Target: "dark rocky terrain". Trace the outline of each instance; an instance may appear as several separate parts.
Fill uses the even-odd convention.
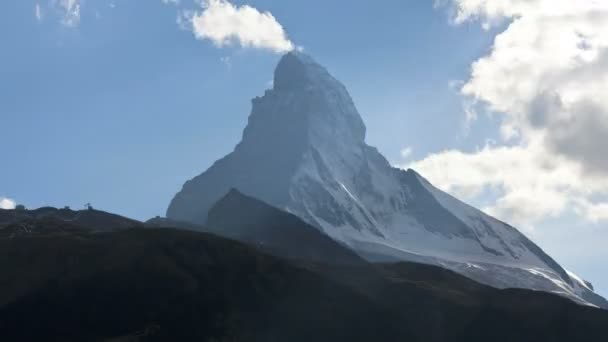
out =
[[[0,228],[0,332],[3,341],[381,341],[603,341],[608,333],[608,312],[588,306],[581,306],[567,299],[547,293],[523,290],[498,290],[475,282],[443,268],[413,263],[369,264],[338,243],[324,240],[324,236],[297,218],[237,192],[233,191],[214,207],[208,221],[221,227],[201,228],[215,233],[194,232],[170,228],[145,228],[140,224],[127,229],[118,221],[114,215],[95,212],[99,226],[46,217],[36,218],[35,212],[20,216],[30,223],[30,232],[16,235],[3,233],[22,223],[13,222]],[[348,262],[329,263],[315,257],[306,243],[318,246],[320,253]],[[222,234],[245,242],[231,240],[215,234]],[[15,214],[4,210],[1,215]],[[247,231],[256,232],[253,239]]]
[[[103,232],[140,227],[143,227],[143,223],[121,216],[93,209],[76,211],[68,208],[60,209],[49,207],[44,207],[33,210],[4,210],[0,209],[0,224],[1,234],[8,236],[14,235],[43,234],[47,230],[76,228],[94,232]]]

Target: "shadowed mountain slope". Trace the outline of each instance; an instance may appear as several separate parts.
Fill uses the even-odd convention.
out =
[[[233,189],[210,209],[206,226],[207,231],[255,246],[274,255],[290,259],[337,264],[360,264],[365,262],[347,247],[340,244],[294,215],[284,212],[258,200],[242,194],[237,189]]]
[[[607,335],[608,312],[576,304],[559,296],[523,290],[498,290],[478,284],[450,271],[434,266],[406,263],[376,266],[302,264],[270,256],[243,244],[208,234],[170,229],[135,229],[98,234],[81,227],[77,232],[64,229],[52,234],[0,238],[0,330],[5,341],[43,340],[48,341],[112,341],[123,340],[162,341],[489,341],[599,341]],[[356,277],[369,280],[364,284]]]

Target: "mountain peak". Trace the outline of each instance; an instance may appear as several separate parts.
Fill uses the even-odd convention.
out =
[[[296,59],[297,60],[301,63],[308,65],[319,65],[319,63],[317,63],[313,57],[301,51],[294,50],[287,53],[283,55],[282,60],[292,59]]]
[[[434,187],[412,170],[405,171],[396,169],[375,149],[365,143],[365,125],[346,88],[312,58],[300,52],[291,52],[282,57],[276,69],[274,88],[254,100],[251,113],[241,141],[232,153],[217,162],[203,174],[188,182],[172,201],[167,214],[171,219],[202,224],[206,221],[214,204],[233,188],[298,217],[308,224],[371,259],[378,257],[437,263],[496,287],[520,287],[563,292],[565,287],[571,297],[577,299],[592,296],[586,286],[576,287],[563,268],[514,228],[463,203]],[[239,200],[239,194],[232,191],[227,199]]]
[[[284,55],[279,62],[276,68],[274,78],[274,90],[292,90],[300,88],[304,88],[318,82],[328,81],[335,82],[327,70],[308,55],[301,52],[293,51]]]
[[[264,96],[255,98],[248,124],[244,132],[242,145],[255,145],[273,136],[272,146],[309,146],[313,144],[324,144],[328,145],[343,144],[361,145],[365,141],[366,127],[345,86],[331,75],[328,71],[311,57],[301,52],[291,52],[283,55],[276,68],[274,78],[274,88],[266,92]]]
[[[362,119],[345,87],[329,74],[327,70],[302,52],[292,52],[283,56],[276,68],[274,89],[266,91],[264,95],[253,100],[251,112],[241,140],[232,153],[218,161],[205,173],[185,184],[183,189],[173,198],[166,215],[173,220],[203,224],[206,220],[208,212],[216,201],[234,188],[281,208],[290,200],[290,184],[304,163],[315,157],[323,165],[321,158],[336,160],[342,155],[352,157],[352,151],[364,149],[366,129]]]

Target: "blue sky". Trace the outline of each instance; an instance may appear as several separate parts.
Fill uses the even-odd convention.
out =
[[[274,67],[281,55],[271,49],[242,47],[237,43],[221,47],[208,40],[196,39],[191,28],[180,27],[175,20],[187,10],[203,11],[191,1],[182,0],[180,4],[129,0],[27,0],[0,2],[0,19],[6,29],[0,31],[0,139],[4,150],[0,172],[0,198],[5,197],[30,207],[68,205],[76,209],[91,201],[94,207],[140,219],[163,215],[170,200],[186,180],[201,172],[234,148],[247,121],[251,99],[270,87]],[[534,150],[535,137],[527,125],[512,123],[523,138],[505,138],[506,122],[515,122],[517,108],[488,91],[487,78],[502,84],[498,58],[490,59],[489,67],[474,74],[476,60],[491,57],[497,34],[515,40],[513,16],[542,20],[534,9],[509,8],[501,14],[483,12],[484,8],[468,7],[466,0],[445,1],[441,7],[428,0],[347,1],[302,1],[254,0],[233,2],[237,5],[248,4],[260,10],[271,12],[286,33],[289,40],[314,57],[347,86],[368,126],[368,142],[378,147],[394,165],[413,166],[439,186],[500,217],[516,223],[562,263],[594,282],[605,295],[608,291],[604,245],[608,240],[601,203],[608,193],[600,182],[580,185],[592,194],[583,198],[578,188],[568,192],[551,192],[564,184],[544,184],[527,197],[514,185],[497,176],[475,177],[480,182],[472,184],[461,178],[473,178],[471,168],[515,164],[507,159],[526,160]],[[566,162],[599,167],[590,151],[588,159],[580,160],[557,148],[551,152]],[[557,203],[522,215],[522,207],[507,205],[514,196],[517,204],[536,199],[543,203]],[[523,178],[537,169],[524,165],[506,173],[509,178]],[[487,155],[504,156],[508,161],[484,159],[483,148]],[[567,91],[559,84],[546,86],[558,93]],[[461,4],[460,16],[454,13],[454,4]],[[560,175],[571,171],[559,169]]]
[[[157,1],[143,7],[134,1],[116,1],[113,9],[106,0],[84,3],[79,27],[67,27],[48,17],[39,23],[34,15],[35,2],[3,3],[0,14],[12,30],[1,32],[4,52],[0,57],[1,86],[4,99],[0,102],[3,141],[12,142],[8,154],[9,166],[3,168],[2,194],[30,207],[45,205],[70,205],[78,208],[88,201],[102,208],[142,219],[163,214],[169,200],[185,180],[205,169],[215,160],[230,151],[239,140],[250,110],[250,100],[268,88],[279,53],[233,47],[219,49],[210,42],[195,40],[191,32],[180,30],[176,23],[177,9]],[[290,38],[318,60],[347,85],[368,126],[368,141],[377,146],[394,162],[398,162],[402,148],[411,146],[417,155],[454,145],[473,146],[472,138],[463,138],[463,118],[458,94],[448,86],[448,80],[465,78],[469,62],[487,49],[492,37],[476,27],[455,27],[450,25],[445,12],[437,11],[425,0],[406,6],[395,0],[392,6],[377,8],[367,1],[353,2],[349,9],[354,15],[344,17],[337,26],[335,19],[345,6],[310,2],[257,1],[254,5],[271,11],[290,32]],[[361,21],[370,17],[378,18],[377,24],[362,28]],[[315,17],[314,28],[309,25],[309,17]],[[363,40],[368,48],[360,49]],[[221,61],[229,57],[230,65]],[[446,54],[452,55],[446,64]]]

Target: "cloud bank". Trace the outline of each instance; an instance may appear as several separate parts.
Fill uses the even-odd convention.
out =
[[[473,63],[470,76],[460,90],[466,100],[484,107],[501,118],[502,144],[486,146],[473,154],[452,150],[435,154],[406,166],[417,169],[442,188],[470,199],[489,189],[497,191],[500,196],[486,210],[504,219],[522,223],[531,223],[549,216],[558,216],[571,209],[585,219],[596,222],[608,219],[608,161],[603,150],[608,140],[608,68],[608,2],[592,0],[451,0],[456,10],[455,22],[480,21],[485,27],[506,22],[506,29],[495,37],[491,52]]]
[[[267,49],[277,53],[284,53],[292,50],[296,47],[288,38],[286,33],[282,26],[270,12],[262,12],[248,5],[237,6],[225,0],[204,0],[202,4],[202,11],[197,11],[187,14],[191,29],[197,39],[210,41],[220,47],[235,45],[247,48]]]

